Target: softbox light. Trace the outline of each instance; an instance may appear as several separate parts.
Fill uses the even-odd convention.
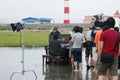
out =
[[[25,58],[24,60],[25,56],[24,58],[25,54],[24,53],[24,48],[23,35],[22,31],[24,28],[25,27],[23,23],[22,25],[19,21],[18,23],[12,23],[10,24],[12,28],[13,31],[16,32],[14,31],[20,32],[20,42],[22,50],[22,62],[21,60],[22,66],[22,71],[20,72],[13,72],[11,76],[10,75],[10,80],[14,80],[14,77],[19,74],[20,74],[20,77],[22,73],[22,78],[24,79],[25,78],[25,74],[29,72],[32,72],[35,78],[35,80],[37,80],[37,76],[34,70],[25,70],[24,65],[25,63],[24,62]]]
[[[95,15],[93,16],[97,19],[95,20],[102,20],[104,14],[102,13],[100,14]]]
[[[21,24],[20,22],[16,23],[12,23],[10,24],[14,33],[15,31],[19,32],[21,30],[23,30],[25,26],[23,25],[25,24]]]
[[[17,23],[16,24],[17,28],[17,32],[19,32],[19,31],[24,29],[24,24],[22,24],[19,22]]]
[[[14,23],[9,24],[11,25],[13,31],[14,33],[17,28],[16,24]]]

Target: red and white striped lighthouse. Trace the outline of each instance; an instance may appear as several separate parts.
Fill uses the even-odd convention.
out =
[[[64,0],[64,24],[69,24],[70,22],[69,17],[70,19],[69,12],[69,0]]]

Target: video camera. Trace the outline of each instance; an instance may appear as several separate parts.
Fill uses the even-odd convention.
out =
[[[97,21],[99,20],[102,20],[104,14],[102,13],[100,14],[94,15],[93,18],[94,16]]]
[[[20,22],[16,23],[12,23],[10,24],[14,33],[15,31],[19,32],[21,30],[23,30],[25,26],[23,25],[25,24],[21,24]]]

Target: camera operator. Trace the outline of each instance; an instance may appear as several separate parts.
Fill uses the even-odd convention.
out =
[[[86,40],[86,43],[85,41],[84,46],[86,50],[85,49],[85,54],[86,64],[87,70],[89,70],[91,65],[88,63],[92,61],[90,60],[89,62],[89,57],[90,55],[92,60],[92,48],[91,35],[91,31],[92,33],[91,27],[86,33],[86,38],[85,36]]]

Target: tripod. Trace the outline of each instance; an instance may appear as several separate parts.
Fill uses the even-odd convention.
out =
[[[35,75],[35,80],[37,80],[37,76],[34,70],[25,70],[24,67],[24,48],[23,35],[22,31],[20,29],[20,43],[22,50],[22,62],[21,60],[22,66],[22,72],[13,72],[10,78],[10,80],[13,80],[13,76],[16,74],[22,74],[23,77],[25,73],[28,72],[33,72],[34,77]]]

